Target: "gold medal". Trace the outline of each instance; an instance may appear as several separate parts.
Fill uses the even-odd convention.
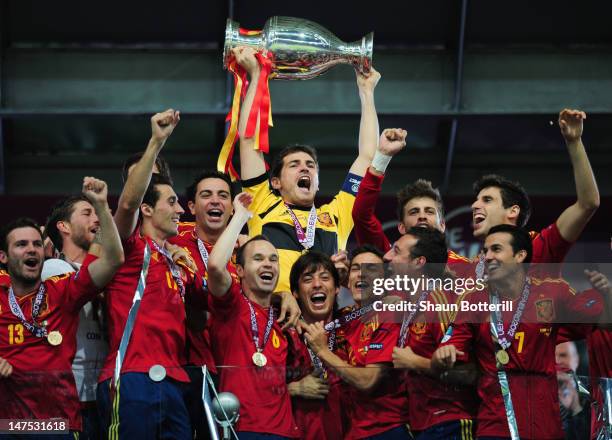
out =
[[[62,334],[58,331],[53,331],[48,333],[47,338],[49,344],[53,346],[57,346],[61,344],[63,340]]]
[[[508,363],[510,359],[508,352],[502,349],[501,349],[497,351],[496,356],[497,361],[501,364],[504,365],[508,364]]]
[[[261,352],[257,351],[252,356],[252,360],[254,364],[258,367],[264,367],[267,363],[267,359],[265,355]]]

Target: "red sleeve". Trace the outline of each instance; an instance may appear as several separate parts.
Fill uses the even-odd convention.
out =
[[[240,283],[236,282],[232,276],[232,283],[226,293],[221,296],[210,295],[210,302],[211,312],[215,318],[220,317],[227,318],[239,311],[239,301],[241,301],[242,291]]]
[[[556,223],[553,223],[541,231],[532,238],[533,250],[532,263],[562,263],[572,245],[562,237]]]
[[[396,346],[399,338],[400,325],[393,323],[381,323],[377,329],[373,333],[369,344],[365,361],[366,365],[378,363],[388,363],[392,362],[392,355],[394,347]]]
[[[601,294],[601,293],[594,289],[589,289],[576,295],[568,286],[567,299],[563,302],[565,316],[569,319],[561,321],[574,322],[594,323],[604,310],[604,299]]]
[[[375,209],[381,189],[384,176],[377,176],[371,173],[368,168],[360,185],[353,207],[352,216],[353,216],[355,236],[359,245],[370,244],[375,246],[385,252],[389,250],[391,246],[383,231],[381,223],[375,215]]]
[[[95,285],[92,280],[89,271],[89,264],[97,259],[97,257],[88,255],[85,259],[83,264],[78,272],[72,273],[68,277],[57,280],[57,277],[52,277],[47,281],[52,282],[63,283],[63,286],[57,288],[63,289],[63,296],[74,312],[78,311],[88,302],[95,298],[95,296],[103,290]]]

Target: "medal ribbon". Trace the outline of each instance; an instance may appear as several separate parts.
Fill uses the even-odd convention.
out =
[[[198,238],[197,240],[199,252],[202,260],[204,264],[206,271],[207,271],[208,260],[209,256],[208,252],[202,240]],[[207,281],[204,275],[202,278],[203,287],[207,290]]]
[[[176,282],[179,289],[179,293],[184,302],[185,292],[185,287],[182,279],[180,270],[166,250],[161,248],[158,244],[152,241],[154,247],[160,254],[164,256],[167,265],[175,282]]]
[[[149,245],[147,241],[144,251],[142,268],[139,277],[139,281],[133,298],[133,302],[128,314],[126,324],[120,341],[120,345],[116,357],[114,376],[114,384],[117,389],[119,380],[122,363],[126,353],[131,335],[146,285],[146,279],[150,261],[151,253]]]
[[[263,343],[260,347],[260,343],[258,325],[254,308],[250,301],[247,297],[243,295],[243,297],[249,306],[250,312],[251,327],[252,333],[252,338],[257,352],[263,352],[270,335],[274,320],[274,313],[273,308],[274,307],[270,306],[268,315],[268,319],[265,330],[263,339]]]
[[[330,332],[335,329],[342,327],[346,325],[352,321],[361,317],[373,310],[373,305],[369,305],[353,310],[338,318],[326,324],[324,327],[326,331]]]
[[[507,334],[510,339],[510,341],[506,338],[506,334],[503,321],[501,317],[501,312],[497,311],[492,312],[495,316],[496,325],[495,323],[496,330],[495,334],[501,347],[506,351],[511,345],[511,341],[515,334],[530,294],[530,280],[526,278],[521,298],[513,317],[509,328]],[[495,294],[490,296],[490,302],[493,304],[498,304],[499,295]],[[492,320],[492,326],[493,324],[493,318]]]
[[[495,356],[499,383],[504,403],[506,417],[508,424],[511,440],[520,440],[517,423],[508,380],[503,363],[502,365]],[[491,313],[491,331],[495,348],[498,343],[501,344],[498,332],[499,325],[497,313],[493,311]],[[497,299],[496,295],[490,295],[490,302],[497,305]],[[527,286],[523,293],[523,297],[527,289],[527,297],[529,293],[529,289]],[[503,330],[503,323],[501,323],[501,327]],[[528,279],[525,285],[528,286]]]
[[[409,327],[418,312],[418,307],[414,307],[416,308],[407,315],[404,311],[400,334],[397,345],[398,347],[403,348],[405,344],[407,338]],[[425,299],[429,293],[428,291],[423,291],[417,301],[417,305],[420,305]]]
[[[316,370],[320,370],[325,374],[327,370],[326,368],[320,359],[308,346],[305,339],[304,341],[306,344],[311,360]],[[331,352],[333,352],[335,348],[336,342],[336,332],[335,328],[329,332],[328,341],[328,347]]]
[[[307,226],[306,233],[300,224],[295,214],[289,206],[285,203],[287,211],[291,218],[294,224],[294,226],[299,243],[306,249],[310,249],[314,245],[316,226],[317,216],[316,209],[313,204],[310,210]]]
[[[45,288],[44,283],[41,282],[36,296],[32,306],[32,323],[28,322],[15,297],[12,287],[9,288],[8,295],[9,304],[11,311],[34,336],[40,338],[47,337],[48,332],[47,332],[46,328],[37,325],[35,321],[39,314],[40,310],[45,294],[46,289]]]
[[[208,252],[202,240],[198,238],[197,240],[199,252],[205,267],[207,269],[208,262],[209,256]]]

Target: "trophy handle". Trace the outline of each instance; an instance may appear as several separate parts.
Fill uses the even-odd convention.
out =
[[[361,42],[362,48],[362,54],[359,65],[354,67],[360,72],[364,74],[368,74],[371,70],[372,65],[373,49],[373,42],[374,34],[375,33],[371,32],[363,37]]]
[[[250,30],[241,32],[239,24],[235,21],[228,18],[226,22],[225,36],[223,52],[223,65],[225,69],[228,69],[232,56],[231,50],[238,46],[249,46],[254,48],[255,50],[260,51],[262,46],[262,31],[256,31]]]

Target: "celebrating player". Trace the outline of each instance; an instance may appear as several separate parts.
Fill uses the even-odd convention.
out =
[[[83,182],[83,192],[95,210],[100,226],[100,243],[102,250],[100,258],[89,256],[85,258],[79,271],[41,281],[40,277],[44,259],[43,240],[39,226],[31,220],[19,219],[5,226],[0,235],[0,262],[7,265],[9,271],[0,273],[0,359],[0,394],[4,401],[0,408],[0,419],[43,419],[58,418],[68,420],[70,431],[81,431],[81,421],[79,401],[71,366],[76,352],[76,335],[79,318],[79,312],[85,303],[95,297],[110,280],[124,258],[119,236],[108,207],[106,183],[87,176]]]
[[[312,374],[308,374],[298,381],[290,382],[289,388],[293,404],[293,414],[304,439],[331,439],[343,438],[343,431],[345,423],[343,419],[341,379],[333,371],[329,371],[312,351],[305,346],[303,341],[298,339],[299,349],[306,352],[307,365],[301,365],[302,368],[312,369]],[[330,257],[314,250],[301,256],[293,265],[290,275],[291,289],[297,297],[302,313],[302,318],[307,325],[321,321],[327,324],[332,321],[336,297],[340,286],[340,277]],[[333,329],[328,335],[328,346],[331,351],[335,351],[337,344],[337,330]]]
[[[563,280],[547,278],[543,280],[528,275],[528,265],[532,256],[532,243],[529,234],[521,228],[511,225],[498,225],[491,228],[486,238],[484,248],[489,283],[487,291],[470,293],[471,304],[507,304],[511,302],[513,306],[490,312],[473,312],[469,316],[460,314],[432,359],[433,366],[442,370],[452,368],[457,361],[466,361],[471,350],[482,372],[478,387],[481,403],[477,418],[477,434],[479,438],[506,438],[517,435],[522,439],[563,439],[559,410],[555,361],[555,348],[559,324],[570,317],[593,321],[603,309],[602,298],[598,292],[590,291],[577,295]]]
[[[91,248],[100,224],[94,208],[84,195],[67,197],[55,205],[47,221],[45,232],[60,253],[58,259],[49,259],[44,262],[41,278],[43,281],[51,277],[78,271],[82,265],[89,251],[98,253]],[[108,344],[104,329],[104,316],[101,297],[97,297],[85,304],[79,313],[79,322],[77,334],[77,349],[72,367],[81,403],[81,413],[83,420],[83,432],[86,438],[95,438],[95,433],[101,432],[96,402],[96,390],[99,371],[108,353]]]
[[[410,438],[410,432],[406,425],[408,421],[408,404],[405,385],[398,370],[392,369],[392,353],[398,339],[400,329],[398,324],[386,321],[379,313],[370,313],[372,307],[367,305],[366,295],[370,292],[375,278],[382,277],[382,255],[376,248],[365,246],[354,250],[350,263],[349,286],[357,307],[351,312],[338,319],[341,327],[336,330],[347,344],[339,352],[346,352],[346,360],[337,352],[331,351],[328,345],[328,336],[322,322],[305,325],[305,336],[312,351],[324,364],[347,384],[346,388],[345,406],[350,422],[350,428],[347,434],[348,438]]]
[[[234,215],[211,252],[208,267],[208,287],[211,294],[211,304],[212,320],[210,330],[213,351],[217,365],[228,365],[233,367],[220,370],[220,391],[235,393],[240,403],[240,416],[236,428],[240,439],[258,439],[263,434],[269,434],[279,438],[299,438],[299,431],[292,416],[290,396],[285,383],[288,343],[276,318],[271,302],[272,296],[278,280],[279,268],[279,256],[274,246],[263,236],[253,237],[236,251],[236,271],[240,279],[240,284],[232,277],[227,267],[239,234],[251,215],[249,208],[252,198],[248,193],[240,193],[234,201]]]
[[[431,357],[441,341],[454,316],[454,312],[446,312],[443,305],[457,304],[462,296],[453,291],[433,288],[429,291],[426,287],[414,294],[416,308],[427,304],[427,311],[404,312],[398,345],[393,351],[394,368],[408,369],[407,382],[410,426],[416,439],[444,438],[449,439],[471,438],[477,403],[476,392],[474,386],[462,386],[443,383],[437,378],[432,378]],[[437,230],[414,226],[398,239],[384,257],[391,264],[394,274],[406,275],[416,279],[422,278],[431,281],[445,281],[449,275],[444,271],[448,255],[444,234]],[[440,311],[435,311],[436,305]]]
[[[252,210],[255,214],[249,222],[249,236],[265,234],[278,250],[280,261],[280,278],[276,291],[289,291],[289,276],[291,267],[304,249],[318,250],[330,256],[345,248],[348,237],[353,227],[351,212],[353,204],[362,176],[374,156],[378,134],[378,124],[374,101],[374,90],[381,75],[374,70],[367,76],[357,73],[357,82],[361,103],[361,119],[358,156],[351,166],[341,190],[331,203],[316,208],[314,204],[315,196],[319,188],[319,168],[316,151],[310,147],[299,145],[285,148],[275,157],[268,176],[263,154],[255,148],[256,137],[246,138],[245,131],[260,73],[260,68],[253,49],[244,47],[233,50],[236,60],[250,75],[250,84],[241,110],[239,126],[241,175],[243,188],[253,196]]]
[[[166,241],[177,234],[180,215],[184,212],[167,177],[152,172],[156,158],[179,121],[179,113],[172,109],[151,117],[152,135],[144,154],[129,175],[119,200],[115,221],[122,240],[126,257],[125,262],[105,290],[108,314],[110,350],[99,380],[98,402],[110,435],[128,438],[149,438],[170,435],[176,438],[191,438],[189,421],[180,383],[189,381],[184,369],[185,321],[184,298],[189,295],[204,296],[202,280],[187,267],[176,265],[165,247]]]

